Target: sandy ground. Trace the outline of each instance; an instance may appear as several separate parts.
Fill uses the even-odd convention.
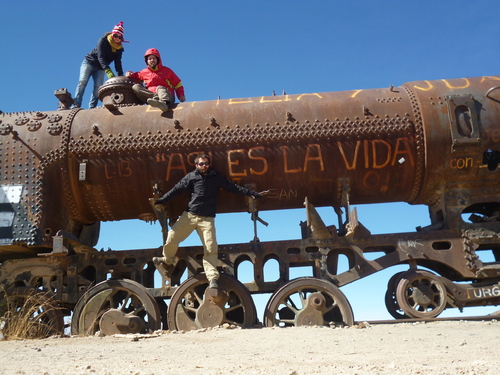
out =
[[[229,327],[185,332],[160,331],[150,335],[121,335],[102,337],[49,338],[44,340],[0,341],[1,368],[0,374],[47,374],[108,374],[112,375],[131,374],[271,374],[290,375],[313,374],[446,374],[500,374],[500,322],[494,321],[456,321],[421,323],[380,324],[346,328],[313,327],[242,329]]]

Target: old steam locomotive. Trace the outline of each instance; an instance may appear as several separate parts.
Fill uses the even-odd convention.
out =
[[[110,78],[98,92],[104,106],[88,110],[71,107],[71,96],[63,89],[55,91],[60,101],[58,111],[0,114],[1,179],[0,280],[3,296],[37,293],[51,301],[54,330],[62,329],[64,315],[71,315],[72,334],[135,333],[159,329],[189,330],[228,323],[250,328],[258,321],[252,294],[272,293],[263,315],[265,326],[322,325],[354,324],[353,310],[340,287],[391,266],[407,264],[409,270],[397,273],[389,280],[385,305],[395,318],[433,318],[445,309],[500,304],[500,292],[500,75],[474,78],[413,82],[389,88],[181,103],[165,113],[137,102],[127,77]],[[152,257],[161,255],[161,248],[117,251],[96,251],[100,222],[129,219],[160,220],[163,229],[185,209],[185,202],[178,198],[159,211],[150,200],[169,190],[193,165],[193,157],[200,152],[209,153],[216,168],[234,181],[258,191],[270,188],[266,198],[251,202],[245,197],[221,192],[217,212],[250,212],[256,224],[259,211],[306,207],[301,239],[219,245],[219,267],[222,272],[218,294],[211,290],[202,271],[202,247],[180,247],[174,272],[169,275],[153,266]],[[428,206],[431,224],[409,233],[372,235],[349,205],[398,201]],[[331,205],[338,216],[338,224],[326,226],[314,208]],[[253,281],[244,283],[238,281],[238,266],[246,260],[253,265]],[[279,278],[265,281],[263,267],[270,259],[279,263]],[[290,267],[310,266],[313,276],[290,279]],[[340,255],[348,260],[348,271],[338,273]],[[479,251],[491,252],[495,261],[481,262]],[[161,286],[155,288],[154,277],[161,277]],[[371,261],[366,255],[380,254]]]

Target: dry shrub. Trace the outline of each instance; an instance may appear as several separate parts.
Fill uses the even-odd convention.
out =
[[[62,333],[64,327],[63,320],[63,315],[61,309],[53,299],[48,294],[32,288],[16,288],[14,291],[7,293],[5,291],[0,293],[0,320],[2,323],[0,326],[4,339],[8,340],[31,339],[43,338]]]

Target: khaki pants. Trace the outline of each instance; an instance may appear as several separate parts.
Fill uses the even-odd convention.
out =
[[[219,273],[217,269],[218,251],[218,245],[216,239],[215,225],[213,217],[199,216],[188,212],[184,212],[168,233],[167,239],[163,249],[163,254],[165,258],[173,264],[175,255],[177,251],[179,244],[183,241],[196,229],[204,248],[203,267],[208,280],[219,279]]]
[[[156,94],[150,91],[140,84],[135,84],[131,87],[133,91],[136,95],[142,102],[147,103],[147,99],[156,97],[160,100],[172,104],[174,103],[175,99],[173,95],[166,87],[162,86],[158,86]]]

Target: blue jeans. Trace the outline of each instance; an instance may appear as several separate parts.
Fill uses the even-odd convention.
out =
[[[99,87],[103,84],[105,72],[101,69],[99,69],[84,60],[80,68],[80,75],[78,84],[76,90],[75,94],[74,101],[75,106],[81,107],[81,105],[86,86],[91,76],[92,76],[94,84],[93,91],[89,104],[89,108],[96,108],[98,101],[98,91]]]

